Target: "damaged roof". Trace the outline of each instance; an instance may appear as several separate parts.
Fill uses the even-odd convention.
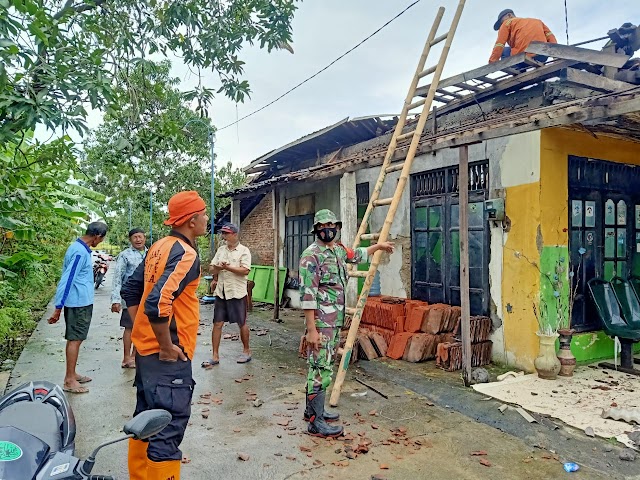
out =
[[[270,171],[273,173],[302,159],[306,159],[322,156],[335,151],[340,148],[360,143],[384,134],[394,127],[397,122],[397,116],[391,115],[375,115],[351,119],[347,117],[334,124],[300,138],[268,153],[255,160],[244,169],[246,174],[250,174]]]

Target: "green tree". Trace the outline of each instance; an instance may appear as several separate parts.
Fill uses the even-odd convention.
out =
[[[114,100],[101,126],[92,132],[85,146],[85,154],[80,166],[87,177],[81,185],[106,196],[104,209],[109,218],[111,243],[126,247],[130,211],[132,226],[148,228],[150,224],[150,207],[153,207],[153,235],[155,239],[168,231],[163,225],[167,202],[174,193],[181,190],[196,190],[208,201],[211,192],[209,134],[213,129],[208,119],[202,118],[190,108],[191,95],[181,93],[178,89],[179,80],[170,76],[170,62],[162,62],[138,61],[127,76],[119,76],[119,83],[113,90]],[[244,173],[228,164],[217,171],[215,182],[216,191],[221,193],[244,183]],[[217,199],[216,210],[228,204],[228,199]]]
[[[176,54],[191,68],[211,70],[219,74],[220,86],[217,92],[241,102],[250,91],[248,83],[241,78],[244,63],[239,56],[243,44],[256,42],[268,49],[287,47],[291,37],[291,21],[296,8],[296,0],[184,0],[176,1],[142,0],[0,0],[0,142],[12,139],[18,132],[33,129],[40,123],[53,130],[61,126],[64,132],[71,127],[83,134],[86,129],[87,104],[96,109],[104,109],[113,99],[114,78],[118,75],[128,75],[133,62],[150,54]],[[203,117],[216,91],[200,86],[191,93]]]

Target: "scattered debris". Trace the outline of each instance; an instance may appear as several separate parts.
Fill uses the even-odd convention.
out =
[[[247,453],[240,452],[237,456],[238,459],[244,461],[248,461],[250,457]]]
[[[253,406],[256,407],[261,407],[264,403],[261,399],[257,398],[253,401]]]
[[[477,451],[471,452],[470,456],[485,456],[489,454],[487,453],[489,452],[481,450],[483,451]]]
[[[523,409],[523,408],[519,407],[515,409],[522,417],[530,423],[537,423],[537,421],[528,413]]]
[[[595,433],[593,428],[591,427],[587,427],[584,431],[585,434],[590,437],[595,437]]]
[[[580,467],[579,466],[578,464],[571,462],[566,462],[568,463],[564,463],[563,467],[565,471],[569,473],[578,471]]]
[[[296,457],[294,456],[286,456],[285,458],[291,461],[295,461],[296,459]]]
[[[505,373],[498,376],[497,377],[497,381],[502,381],[508,378],[516,378],[524,375],[524,372],[518,372],[510,371]]]
[[[344,461],[340,461],[332,462],[333,465],[340,467],[348,467],[349,465],[349,461],[347,460],[342,460]]]
[[[386,394],[366,383],[360,379],[356,377],[355,380],[359,383],[373,391],[383,397],[383,398],[387,399],[390,398]]]
[[[499,407],[499,411],[504,414],[504,413],[509,407],[508,405],[504,404]]]
[[[301,446],[299,447],[300,451],[307,453],[312,451],[309,447],[303,446]]]
[[[629,448],[622,450],[619,455],[620,460],[632,462],[636,460],[636,454],[634,450],[630,448]]]
[[[381,464],[380,463],[379,468],[383,470],[387,470],[389,469],[389,465],[387,464]]]
[[[602,418],[609,418],[615,420],[622,420],[628,423],[634,423],[640,424],[640,408],[611,408],[607,410],[603,410],[602,414]]]
[[[490,467],[492,466],[491,462],[483,458],[484,459],[480,459],[479,462],[480,464],[486,467]]]
[[[351,397],[363,397],[367,395],[367,391],[363,391],[365,392],[359,392],[353,393],[352,392]]]
[[[640,446],[640,430],[636,430],[638,431],[635,431],[628,433],[628,438],[637,445]]]
[[[472,371],[471,379],[472,377],[472,382],[476,384],[483,383],[488,383],[489,381],[489,374],[487,370],[483,368],[477,368]]]
[[[191,461],[189,457],[185,456],[184,456],[181,461],[182,464],[189,464]]]

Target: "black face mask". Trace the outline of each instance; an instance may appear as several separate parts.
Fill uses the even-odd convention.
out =
[[[316,230],[316,235],[318,239],[326,243],[330,243],[336,238],[337,234],[337,227],[330,228],[326,227],[321,229]]]

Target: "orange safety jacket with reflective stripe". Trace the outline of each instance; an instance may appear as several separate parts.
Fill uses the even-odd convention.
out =
[[[138,352],[142,355],[148,355],[160,352],[160,347],[150,323],[164,323],[168,322],[173,343],[181,347],[187,357],[193,360],[199,324],[199,303],[196,293],[200,278],[200,260],[196,249],[187,238],[173,230],[168,236],[151,245],[145,258],[122,288],[121,295],[127,306],[143,305],[137,310],[132,333],[132,340]]]
[[[532,18],[512,18],[503,22],[498,33],[498,37],[490,58],[488,63],[493,63],[500,60],[504,47],[508,44],[511,48],[511,56],[524,52],[531,42],[537,41],[549,43],[557,43],[557,39],[547,26],[541,20]]]

